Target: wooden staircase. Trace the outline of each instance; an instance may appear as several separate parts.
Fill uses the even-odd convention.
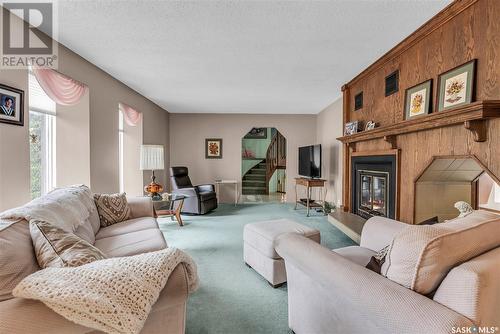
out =
[[[286,169],[286,140],[284,136],[277,130],[271,141],[266,154],[266,172],[265,177],[266,194],[269,194],[269,182],[274,173],[278,169]]]
[[[243,176],[242,181],[242,194],[247,195],[259,195],[268,194],[268,188],[266,185],[266,160],[264,159],[253,167]]]
[[[259,163],[250,169],[242,178],[242,195],[269,195],[269,182],[274,173],[278,169],[286,169],[286,139],[282,134],[276,131],[271,140],[266,153],[266,159],[262,159]]]

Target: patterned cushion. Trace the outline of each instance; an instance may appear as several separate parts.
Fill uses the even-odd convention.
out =
[[[387,245],[376,253],[375,255],[371,257],[370,261],[366,266],[366,268],[371,270],[379,274],[381,273],[381,268],[389,251],[390,245]]]
[[[120,194],[94,194],[94,200],[97,207],[98,212],[100,220],[101,227],[109,226],[129,219],[130,215],[130,208],[127,201],[125,192]]]
[[[100,260],[105,258],[104,254],[98,249],[79,237],[72,233],[69,233],[43,220],[30,220],[30,232],[35,250],[35,254],[40,267],[44,268],[51,267],[74,267]]]

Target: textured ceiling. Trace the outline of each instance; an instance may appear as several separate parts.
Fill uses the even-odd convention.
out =
[[[452,1],[397,1],[391,0],[367,1],[167,1],[66,1],[59,1],[59,41],[85,58],[169,111],[175,113],[289,113],[316,114],[339,97],[341,85],[353,77]]]

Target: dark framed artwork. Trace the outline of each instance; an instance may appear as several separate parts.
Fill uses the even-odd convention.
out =
[[[385,96],[387,97],[399,91],[399,70],[397,70],[389,74],[385,79]]]
[[[244,139],[267,139],[267,128],[252,128],[244,137]]]
[[[0,122],[5,123],[22,126],[24,125],[24,91],[6,85],[0,84]]]
[[[358,110],[362,108],[363,106],[363,93],[362,91],[355,95],[354,102],[354,110]]]
[[[452,108],[471,103],[473,101],[475,89],[475,83],[476,59],[468,62],[439,75],[438,82],[438,92],[437,111],[444,111]]]
[[[210,139],[205,139],[205,158],[208,159],[222,159],[222,139],[220,138],[208,138]]]
[[[432,79],[431,79],[424,82],[414,86],[406,89],[405,96],[405,119],[409,119],[415,117],[427,115],[431,113],[431,109],[432,89]]]

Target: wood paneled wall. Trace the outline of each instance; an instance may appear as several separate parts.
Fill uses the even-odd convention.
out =
[[[476,100],[500,100],[500,0],[458,0],[453,3],[343,87],[344,97],[344,122],[355,120],[366,122],[370,120],[377,122],[379,126],[386,126],[404,121],[404,98],[406,89],[429,79],[433,78],[433,112],[437,93],[437,79],[439,74],[473,59],[477,59],[476,90]],[[446,155],[475,155],[498,179],[500,175],[500,118],[487,121],[487,142],[475,142],[471,133],[461,125],[457,125],[398,135],[396,139],[397,147],[400,151],[400,175],[399,220],[413,224],[414,200],[414,179],[429,163],[433,156]],[[389,143],[381,139],[377,139],[356,143],[356,152],[378,151],[392,148]],[[385,77],[397,69],[399,70],[399,92],[385,98],[384,89]],[[363,90],[364,99],[363,108],[354,112],[354,95]],[[350,159],[350,150],[345,148],[346,160]],[[350,168],[345,168],[347,174]],[[350,191],[347,186],[344,191]]]

